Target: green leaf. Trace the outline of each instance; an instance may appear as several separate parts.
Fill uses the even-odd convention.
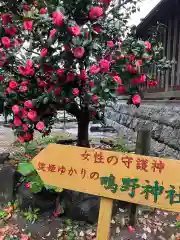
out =
[[[109,91],[109,89],[107,88],[103,90],[105,91],[104,92],[108,93]]]
[[[35,170],[35,169],[31,163],[23,162],[19,164],[18,167],[18,172],[19,172],[24,176],[26,176],[34,172]]]
[[[41,191],[43,187],[43,183],[42,185],[40,182],[31,182],[31,191],[34,193],[42,192]]]
[[[92,48],[96,50],[97,50],[101,49],[101,45],[99,45],[99,44],[95,42],[95,44],[94,42]]]

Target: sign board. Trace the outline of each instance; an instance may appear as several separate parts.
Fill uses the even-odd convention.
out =
[[[171,211],[180,212],[180,161],[174,160],[168,160],[147,156],[116,152],[98,149],[86,148],[53,144],[49,144],[47,148],[41,151],[32,161],[33,164],[41,178],[45,184],[58,187],[87,193],[100,196],[105,198],[106,205],[112,208],[112,199],[120,200],[138,204],[140,204]],[[106,213],[106,218],[110,219],[111,215],[107,217]],[[100,214],[102,214],[101,209],[100,210]]]

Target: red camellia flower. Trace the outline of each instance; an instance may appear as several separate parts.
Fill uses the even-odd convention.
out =
[[[80,80],[85,81],[86,81],[88,77],[87,73],[85,69],[84,69],[82,70],[81,71],[79,77]]]
[[[95,83],[92,81],[90,82],[89,83],[90,87],[94,87]]]
[[[154,80],[152,80],[148,82],[148,86],[150,87],[159,85],[158,84],[158,81]]]
[[[152,46],[151,45],[147,40],[145,43],[144,41],[144,45],[146,49],[147,50],[149,50],[147,51],[151,50]]]
[[[93,29],[96,33],[100,33],[102,30],[101,26],[99,25],[95,25],[94,24]]]
[[[57,72],[58,77],[61,78],[64,74],[64,69],[58,69]]]
[[[2,37],[1,40],[2,43],[5,48],[9,48],[11,45],[10,39],[7,37]]]
[[[24,102],[24,106],[27,108],[33,108],[33,102],[30,100],[28,100]]]
[[[112,48],[114,47],[114,42],[112,41],[107,41],[107,47]]]
[[[119,84],[119,85],[122,84],[122,81],[120,77],[119,76],[115,76],[114,75],[113,80]]]
[[[16,89],[18,85],[16,81],[12,80],[9,82],[9,87],[12,89]]]
[[[98,100],[98,96],[94,94],[93,96],[92,94],[91,100],[97,102]]]
[[[63,25],[64,21],[64,17],[62,13],[58,11],[56,11],[52,13],[53,23],[58,26],[61,27]]]
[[[112,0],[99,0],[100,2],[106,5],[109,5],[110,4]]]
[[[133,96],[132,99],[133,104],[136,105],[141,103],[141,97],[137,94]]]
[[[57,88],[55,88],[54,91],[54,95],[59,95],[61,93],[62,89],[59,87]]]
[[[35,71],[35,69],[33,67],[33,63],[31,59],[28,59],[26,62],[26,67],[20,66],[18,68],[20,74],[24,76],[33,76]]]
[[[90,73],[95,75],[96,74],[97,74],[100,70],[99,66],[98,66],[94,64],[90,67]]]
[[[77,25],[70,27],[67,29],[75,36],[79,36],[81,33],[81,28]]]
[[[5,31],[6,33],[12,36],[14,36],[15,35],[17,31],[16,27],[11,27],[7,28],[6,26]]]
[[[11,17],[9,14],[1,14],[1,17],[3,25],[8,25],[6,24],[11,23],[12,18]]]
[[[20,109],[18,105],[13,105],[12,108],[13,113],[17,115],[20,111]]]
[[[3,81],[5,78],[3,75],[0,75],[0,81]]]
[[[30,111],[30,113],[29,111],[27,115],[30,120],[35,121],[37,118],[37,112],[33,110]]]
[[[24,23],[24,29],[30,31],[32,31],[33,27],[33,21],[31,20],[25,20]]]
[[[133,74],[137,73],[136,69],[134,68],[133,67],[131,64],[127,64],[127,66],[126,66],[128,71]]]
[[[43,8],[40,9],[40,14],[42,14],[42,15],[47,13],[47,9]]]
[[[82,47],[78,47],[74,49],[73,50],[74,57],[78,58],[82,58],[85,52],[84,48]]]
[[[79,91],[78,88],[74,88],[72,91],[72,93],[74,96],[78,96],[79,95]]]
[[[27,117],[28,111],[25,109],[21,109],[22,118],[26,119]]]
[[[29,189],[29,187],[30,189],[32,184],[33,183],[29,182],[25,184],[25,187]]]
[[[24,143],[25,140],[24,139],[22,136],[19,136],[16,138],[18,142],[23,143]]]
[[[24,140],[28,142],[29,141],[33,140],[33,135],[29,133],[25,133],[24,137],[23,135]]]
[[[103,9],[100,7],[99,6],[91,8],[89,14],[89,18],[92,20],[94,20],[102,16],[103,14]]]
[[[110,68],[110,62],[107,60],[104,59],[100,60],[99,64],[102,72],[109,72]]]
[[[43,131],[45,127],[45,126],[44,122],[41,121],[36,124],[36,129],[40,131]]]
[[[18,127],[22,125],[22,122],[20,118],[19,117],[15,117],[14,120],[13,124],[14,122],[14,126]]]
[[[64,44],[64,47],[65,51],[71,51],[71,47],[67,44]]]
[[[73,81],[75,77],[74,73],[70,72],[67,74],[66,81],[69,82]]]
[[[24,93],[28,91],[28,87],[26,86],[20,86],[19,88],[19,92]]]
[[[141,74],[139,78],[136,78],[132,79],[131,83],[132,81],[132,84],[140,84],[145,82],[146,80],[146,75],[145,74]]]
[[[40,53],[40,56],[43,57],[47,55],[48,51],[48,49],[47,48],[43,48]]]
[[[116,90],[117,94],[124,94],[126,91],[125,87],[123,86],[119,86]]]
[[[50,29],[50,37],[54,36],[54,34],[58,31],[56,29],[52,29],[51,31]]]

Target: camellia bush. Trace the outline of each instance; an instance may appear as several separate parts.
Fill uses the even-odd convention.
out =
[[[31,141],[36,130],[44,136],[49,134],[57,116],[57,111],[64,110],[76,117],[78,126],[78,146],[89,146],[88,135],[89,122],[94,119],[101,119],[107,102],[118,100],[118,96],[124,95],[129,96],[129,103],[139,106],[142,98],[142,84],[153,86],[157,85],[157,81],[141,71],[146,66],[150,66],[157,63],[157,67],[162,71],[161,46],[158,42],[149,40],[145,41],[136,38],[133,32],[128,29],[127,24],[131,13],[137,10],[137,0],[119,1],[107,0],[28,0],[26,1],[17,1],[2,2],[0,8],[1,13],[0,20],[0,73],[1,97],[9,114],[13,116],[11,126],[20,143]]]

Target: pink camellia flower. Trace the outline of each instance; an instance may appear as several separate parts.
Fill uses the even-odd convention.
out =
[[[24,143],[25,139],[24,141],[24,137],[20,136],[19,136],[16,138],[18,142],[23,143]]]
[[[74,73],[70,72],[67,74],[66,81],[69,82],[73,81],[75,77]]]
[[[24,106],[27,108],[33,108],[33,102],[30,100],[28,100],[24,102]]]
[[[10,14],[8,14],[4,13],[6,14],[1,14],[1,17],[3,25],[8,25],[6,24],[11,23],[12,19]]]
[[[24,3],[23,8],[25,11],[30,11],[32,9],[26,4],[25,5]]]
[[[53,37],[57,31],[56,29],[52,29],[51,31],[50,29],[50,35],[48,36]]]
[[[118,88],[116,88],[117,95],[118,94],[124,94],[126,92],[126,88],[123,86],[118,86]]]
[[[86,81],[88,77],[87,73],[85,69],[82,69],[79,75],[79,79],[83,81]]]
[[[28,111],[25,109],[21,109],[22,118],[27,119],[27,117]]]
[[[94,64],[90,67],[90,73],[95,75],[96,74],[97,74],[100,70],[99,66],[98,66]]]
[[[27,59],[26,64],[26,66],[31,67],[33,66],[33,63],[31,59]]]
[[[17,105],[13,105],[12,108],[13,113],[17,115],[20,111],[20,107]]]
[[[26,67],[22,66],[19,66],[18,69],[19,73],[24,76],[33,76],[35,72],[35,69],[33,67],[33,63],[31,59],[28,59],[26,62]]]
[[[82,58],[85,52],[84,48],[82,47],[78,47],[74,49],[73,50],[74,57],[78,58]]]
[[[22,125],[22,122],[20,118],[19,117],[15,117],[13,122],[14,124],[14,126],[18,127]]]
[[[150,87],[159,85],[158,84],[158,81],[154,80],[152,80],[148,82],[148,86]]]
[[[22,86],[24,86],[28,85],[30,81],[28,80],[23,80],[21,83]]]
[[[140,65],[144,64],[143,63],[142,59],[138,59],[140,60],[137,60],[137,63]]]
[[[98,96],[94,94],[93,96],[92,94],[91,100],[97,102],[98,100]]]
[[[3,81],[5,78],[3,75],[0,75],[0,81]]]
[[[28,91],[28,87],[26,86],[20,86],[19,88],[19,92],[24,93]]]
[[[74,88],[72,91],[72,93],[74,96],[78,96],[79,95],[79,91],[78,88]]]
[[[64,74],[64,69],[61,69],[61,68],[57,70],[57,75],[60,79]]]
[[[47,55],[48,51],[48,49],[47,48],[43,48],[40,52],[40,56],[43,57]]]
[[[33,110],[29,111],[27,115],[30,120],[35,121],[37,118],[37,112]]]
[[[25,184],[26,188],[29,188],[27,189],[31,188],[32,183],[30,182],[29,182]]]
[[[58,214],[56,210],[53,212],[53,216],[55,217],[58,217]]]
[[[128,71],[133,74],[137,73],[136,69],[130,64],[126,64],[128,65],[126,66]]]
[[[122,81],[120,77],[116,75],[117,76],[113,76],[113,80],[119,84],[120,86],[122,83]]]
[[[128,226],[128,231],[132,233],[136,231],[135,230],[132,226]]]
[[[58,87],[54,89],[54,94],[55,96],[60,94],[62,90],[60,87]]]
[[[99,63],[100,67],[102,72],[109,72],[110,68],[110,62],[109,61],[105,59],[101,59]]]
[[[106,5],[109,5],[110,4],[112,0],[99,0],[100,2]]]
[[[90,87],[94,87],[95,83],[92,81],[90,82],[89,83]]]
[[[5,31],[5,32],[11,36],[14,36],[17,32],[17,31],[16,27],[11,27],[7,28],[6,26]]]
[[[114,42],[112,41],[107,41],[107,47],[112,48],[114,47]]]
[[[77,25],[70,27],[67,29],[75,36],[79,36],[81,33],[81,28]]]
[[[11,42],[9,38],[7,37],[3,37],[2,36],[1,41],[3,45],[6,49],[10,47],[11,46]]]
[[[146,80],[146,75],[145,74],[141,74],[139,78],[139,83],[144,83]]]
[[[52,13],[53,23],[59,27],[61,27],[62,26],[64,22],[64,18],[63,14],[59,11],[56,11]]]
[[[27,124],[23,124],[22,127],[25,132],[29,129],[28,128]]]
[[[31,20],[25,20],[24,23],[24,29],[30,31],[32,31],[33,27],[33,21]]]
[[[21,240],[30,240],[29,236],[26,234],[21,234],[20,239]]]
[[[14,90],[15,89],[16,89],[18,85],[16,81],[12,80],[10,80],[9,85],[10,88]]]
[[[97,6],[98,7],[94,7],[90,9],[89,14],[89,18],[92,20],[94,20],[102,16],[103,14],[103,9],[101,7]]]
[[[101,26],[99,25],[93,25],[93,29],[96,33],[100,33],[102,30]]]
[[[41,121],[36,124],[36,129],[40,131],[43,131],[45,129],[45,125],[44,122]]]
[[[146,49],[146,50],[150,51],[152,47],[150,43],[147,41],[146,42],[145,40],[144,45]]]
[[[133,104],[136,105],[141,103],[141,97],[137,94],[133,96],[132,99]]]
[[[40,10],[40,14],[42,14],[42,15],[47,13],[47,9],[45,8],[41,8]]]
[[[38,87],[43,88],[46,86],[46,82],[45,81],[41,81],[39,82],[38,83]]]

